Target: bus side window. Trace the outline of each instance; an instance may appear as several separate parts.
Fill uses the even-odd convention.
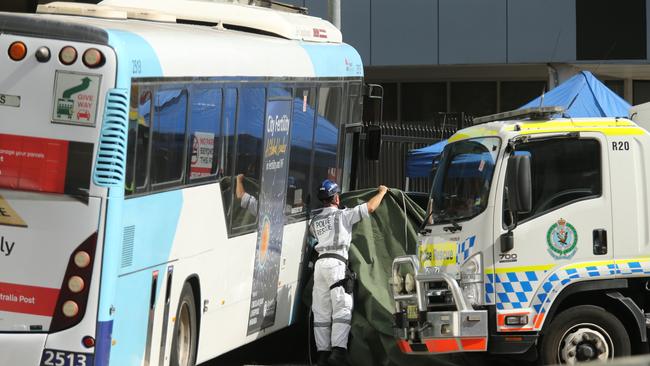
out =
[[[315,115],[316,95],[315,88],[296,88],[294,93],[289,168],[289,174],[286,201],[286,210],[285,214],[298,216],[303,215],[307,212],[311,160],[312,155],[313,135],[313,130]]]
[[[147,181],[149,144],[150,138],[151,108],[151,90],[137,84],[133,84],[131,90],[129,116],[129,123],[127,153],[127,161],[125,183],[125,194],[131,194],[135,193],[137,188],[142,188],[146,186]]]
[[[311,198],[310,205],[312,209],[318,208],[322,205],[316,198],[318,190],[322,181],[328,179],[338,182],[337,156],[337,149],[339,132],[342,97],[342,89],[339,87],[321,87],[319,92],[318,101],[318,111],[315,128],[314,139],[313,179],[312,177]]]
[[[222,97],[222,90],[213,86],[198,86],[191,89],[190,100],[190,119],[188,147],[189,163],[189,175],[191,182],[199,179],[216,175],[219,167]]]
[[[266,101],[266,88],[259,88],[247,87],[240,90],[237,126],[237,139],[235,175],[243,174],[243,189],[248,196],[235,198],[232,211],[232,230],[240,233],[254,231],[257,220],[257,213],[254,209],[259,199],[261,166],[263,149],[264,117]]]
[[[222,118],[223,124],[221,150],[221,159],[218,171],[221,176],[220,185],[227,227],[230,233],[231,227],[232,208],[231,204],[233,200],[234,193],[233,176],[233,163],[235,156],[235,133],[238,97],[238,90],[234,88],[228,88],[223,90],[223,111]]]
[[[352,83],[349,85],[348,106],[348,112],[347,123],[351,124],[358,123],[362,123],[363,99],[361,95],[361,84],[357,83]]]
[[[138,120],[138,109],[139,85],[133,84],[131,87],[130,96],[130,100],[128,120],[127,147],[127,151],[125,175],[125,195],[133,194],[135,190],[134,176],[135,154]]]
[[[183,175],[185,152],[185,135],[187,108],[187,93],[185,89],[176,88],[174,89],[162,89],[157,91],[156,95],[154,129],[152,138],[151,181],[152,185],[159,185],[164,183],[179,182]]]

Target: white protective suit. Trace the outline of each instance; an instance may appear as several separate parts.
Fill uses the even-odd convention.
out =
[[[330,289],[332,285],[345,277],[346,265],[343,261],[335,258],[324,258],[317,260],[314,270],[314,281],[312,299],[312,309],[314,316],[314,335],[318,351],[329,351],[333,347],[347,348],[348,337],[351,325],[352,308],[353,304],[352,294],[347,294],[341,285]],[[318,240],[315,249],[320,256],[326,253],[337,254],[347,259],[352,236],[351,233],[353,225],[369,215],[367,204],[365,203],[352,208],[340,209],[333,207],[326,207],[311,220],[310,227],[310,234]]]

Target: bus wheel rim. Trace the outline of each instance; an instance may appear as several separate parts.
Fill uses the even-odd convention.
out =
[[[564,333],[558,346],[558,359],[559,363],[570,364],[592,360],[597,360],[604,361],[613,358],[614,352],[614,348],[612,340],[609,334],[602,328],[592,323],[582,323],[573,326]]]
[[[181,366],[190,366],[191,334],[191,328],[190,311],[187,302],[183,302],[180,311],[177,339],[178,339],[177,346],[177,352],[179,364]]]

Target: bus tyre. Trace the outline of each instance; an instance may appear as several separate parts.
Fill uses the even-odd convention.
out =
[[[570,308],[559,314],[545,329],[541,342],[539,352],[541,363],[545,365],[556,364],[572,364],[592,360],[607,360],[616,357],[627,356],[631,354],[631,346],[629,337],[623,325],[618,318],[600,307],[589,305],[583,305]]]
[[[170,366],[194,366],[196,362],[196,353],[198,336],[197,318],[195,302],[193,291],[190,283],[185,283],[182,290],[179,302],[174,325]]]

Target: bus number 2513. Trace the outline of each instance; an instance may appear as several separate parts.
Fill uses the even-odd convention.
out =
[[[93,364],[91,355],[85,354],[62,351],[54,350],[48,350],[44,350],[41,362],[41,366],[90,366]]]

